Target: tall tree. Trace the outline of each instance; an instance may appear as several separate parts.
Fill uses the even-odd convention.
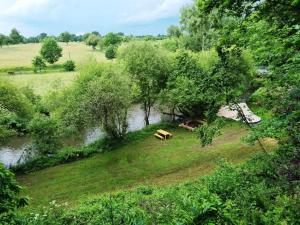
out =
[[[11,32],[9,36],[11,40],[11,42],[12,44],[16,44],[23,43],[24,39],[24,37],[18,32],[16,28],[13,28],[11,31]]]
[[[167,33],[169,37],[174,37],[178,38],[180,37],[182,33],[181,30],[178,26],[172,25],[167,29]]]
[[[104,70],[101,76],[89,82],[87,90],[83,100],[83,105],[89,117],[97,123],[101,122],[100,123],[101,126],[107,134],[109,138],[115,139],[124,137],[126,133],[128,125],[127,124],[127,113],[130,106],[131,101],[129,80],[128,77],[119,70],[111,67]]]
[[[3,45],[5,45],[7,37],[5,35],[1,34],[0,35],[0,46],[2,49]]]
[[[41,50],[40,51],[41,56],[49,63],[52,64],[58,61],[59,59],[62,55],[62,48],[58,45],[57,41],[53,38],[48,38],[44,39]]]
[[[115,33],[109,32],[111,33],[106,34],[103,39],[103,44],[106,48],[107,47],[111,45],[117,45],[122,42],[122,37],[119,35]]]
[[[96,47],[100,41],[101,40],[100,36],[93,34],[89,34],[85,40],[85,42],[88,46],[92,46],[93,50],[97,49],[96,48]]]
[[[165,87],[166,83],[170,70],[170,66],[171,64],[167,54],[162,50],[146,42],[138,42],[134,43],[131,43],[127,46],[121,50],[120,57],[124,62],[126,67],[134,82],[136,82],[140,89],[139,97],[145,114],[145,124],[149,126],[149,118],[151,110],[158,98],[160,91]]]
[[[65,43],[67,44],[69,59],[71,58],[70,55],[69,42],[71,41],[72,35],[68,32],[64,32],[60,34],[59,39],[60,41]]]

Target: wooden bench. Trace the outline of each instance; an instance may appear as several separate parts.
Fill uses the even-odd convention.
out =
[[[159,129],[161,130],[157,130],[157,134],[158,134],[164,138],[165,139],[171,138],[173,135],[170,133],[166,131]]]
[[[156,133],[153,135],[161,140],[164,140],[164,137]]]

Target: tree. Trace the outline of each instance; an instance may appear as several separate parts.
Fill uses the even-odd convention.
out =
[[[200,67],[195,57],[187,51],[181,50],[176,53],[174,63],[172,74],[168,79],[167,86],[160,95],[161,105],[169,108],[174,117],[175,111],[180,113],[187,117],[203,117],[208,105],[209,105],[210,99],[205,96],[205,84],[208,74]]]
[[[13,219],[15,211],[19,208],[24,206],[27,205],[28,200],[25,198],[20,198],[19,195],[22,189],[20,185],[17,182],[15,178],[14,174],[7,169],[0,163],[0,178],[1,176],[0,183],[0,223],[3,224],[10,224],[12,218]]]
[[[49,36],[45,33],[42,33],[38,35],[37,38],[39,41],[40,42],[41,42],[46,38]]]
[[[85,41],[85,42],[88,46],[92,46],[93,50],[97,49],[96,48],[96,47],[101,39],[100,36],[93,34],[89,34]]]
[[[41,71],[41,70],[46,68],[46,64],[42,57],[41,56],[37,56],[32,60],[33,68],[34,66],[34,71],[36,74],[37,70]]]
[[[60,41],[66,43],[68,48],[69,59],[70,59],[70,55],[69,42],[70,42],[72,37],[70,33],[68,32],[64,32],[60,34],[59,39]]]
[[[62,55],[62,48],[58,45],[56,40],[53,38],[48,38],[44,39],[41,50],[40,51],[41,56],[49,63],[52,64],[58,61],[59,59]]]
[[[24,39],[25,38],[21,35],[20,34],[17,30],[18,29],[14,28],[11,30],[11,32],[9,36],[11,40],[12,45],[13,44],[16,44],[23,43]]]
[[[87,90],[83,100],[83,105],[86,110],[90,118],[96,122],[100,122],[101,126],[107,134],[109,138],[114,139],[123,138],[125,135],[128,127],[127,122],[127,113],[131,103],[129,80],[121,71],[111,68],[107,68],[101,76],[89,82]]]
[[[103,39],[103,43],[105,47],[114,46],[112,45],[117,45],[122,42],[122,37],[119,35],[115,33],[109,32],[111,33],[106,34]]]
[[[153,46],[149,43],[145,42],[138,42],[134,43],[131,43],[127,46],[122,49],[121,48],[120,57],[124,62],[127,70],[131,76],[133,80],[139,87],[141,91],[139,96],[145,115],[145,121],[146,125],[149,125],[149,118],[151,109],[157,101],[160,91],[165,87],[166,83],[170,70],[170,61],[168,56],[163,50]]]
[[[0,35],[0,47],[2,48],[4,44],[5,46],[7,38],[5,35],[1,34]]]
[[[178,26],[172,25],[167,29],[167,33],[169,37],[174,37],[179,38],[181,35],[181,30]]]
[[[211,12],[206,14],[197,9],[199,8],[196,3],[183,8],[180,22],[184,31],[188,32],[188,37],[186,37],[185,41],[192,41],[192,45],[188,45],[191,50],[197,51],[202,50],[202,51],[207,50],[212,46],[218,35],[217,29],[221,26],[222,18],[219,18],[216,10],[211,11]]]

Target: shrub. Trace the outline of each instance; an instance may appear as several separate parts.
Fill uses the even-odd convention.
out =
[[[65,62],[63,66],[64,66],[64,70],[67,71],[74,71],[76,66],[75,67],[75,62],[71,60],[69,60]]]
[[[39,70],[40,71],[46,68],[46,64],[42,57],[40,56],[36,56],[32,61],[33,68],[35,73]]]
[[[33,108],[31,103],[30,102],[22,92],[22,91],[12,84],[4,80],[0,80],[0,106],[1,108],[9,111],[12,112],[21,117],[30,117],[33,111]]]
[[[105,52],[105,55],[107,59],[114,59],[116,56],[116,48],[115,47],[111,45],[111,46],[108,47]]]
[[[28,203],[26,198],[20,198],[19,195],[21,188],[16,181],[14,176],[13,173],[8,170],[0,163],[0,217],[0,224],[13,224],[9,222],[13,221],[14,215],[16,209],[20,207],[24,206]]]
[[[31,121],[30,120],[29,129],[33,139],[33,146],[34,150],[37,150],[38,154],[44,155],[48,154],[52,154],[56,152],[61,146],[59,139],[59,129],[58,122],[54,119],[50,117],[38,114],[37,113]]]

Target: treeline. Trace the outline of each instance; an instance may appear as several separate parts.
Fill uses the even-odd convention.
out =
[[[81,42],[86,41],[89,36],[93,35],[97,37],[101,37],[101,35],[98,31],[94,31],[89,33],[87,33],[80,35],[73,34],[69,32],[64,32],[57,36],[46,34],[48,33],[42,33],[36,36],[25,37],[15,28],[13,28],[8,36],[3,34],[0,34],[0,47],[17,44],[19,44],[24,43],[22,44],[31,43],[39,43],[43,41],[44,39],[48,37],[53,38],[58,41],[62,41],[66,35],[67,36],[68,36],[69,41],[72,42]],[[160,35],[160,34],[156,36],[152,35],[143,35],[139,36],[129,35],[126,36],[124,33],[120,32],[116,33],[114,33],[118,36],[125,38],[125,40],[134,39],[156,40],[161,40],[166,38],[166,36],[164,35]],[[93,46],[93,44],[90,45]]]

